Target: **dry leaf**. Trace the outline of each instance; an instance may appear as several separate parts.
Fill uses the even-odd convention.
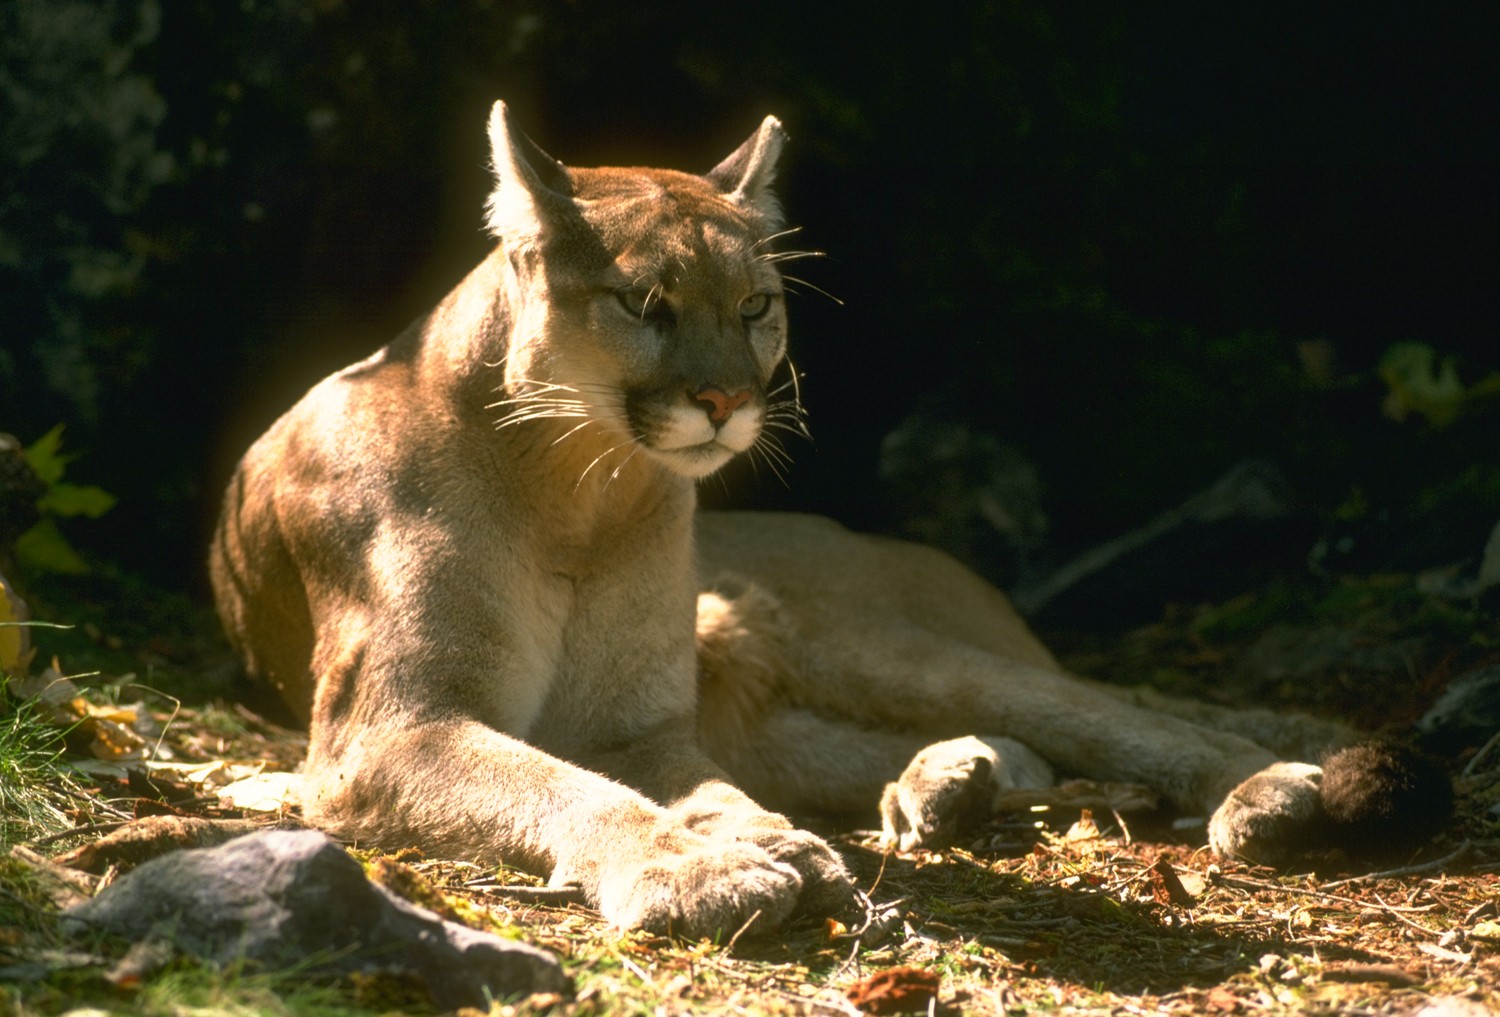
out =
[[[98,759],[79,759],[67,762],[68,768],[76,772],[92,778],[114,780],[122,782],[127,781],[131,768],[123,763],[106,761]]]
[[[144,763],[144,769],[149,773],[161,773],[170,775],[189,784],[210,787],[226,785],[259,771],[258,768],[251,773],[233,774],[229,763],[223,760],[215,760],[204,763],[189,763],[169,761],[152,760]]]
[[[1158,904],[1191,907],[1195,902],[1195,897],[1187,889],[1169,862],[1164,858],[1159,858],[1147,871],[1152,890],[1153,898]]]
[[[139,987],[143,980],[156,973],[169,964],[175,956],[175,950],[168,939],[148,938],[135,943],[123,957],[103,977],[118,989],[133,989]]]
[[[1207,998],[1207,1006],[1211,1009],[1225,1014],[1234,1013],[1240,1009],[1240,1000],[1233,992],[1221,986],[1215,986],[1209,990]]]
[[[926,1012],[931,1009],[936,999],[940,984],[940,976],[935,972],[907,966],[902,966],[878,972],[856,983],[846,991],[846,996],[854,1006],[868,1014],[881,1015],[919,1012]]]
[[[38,675],[23,678],[11,685],[11,692],[21,698],[32,699],[40,706],[47,722],[68,729],[69,741],[77,746],[86,742],[89,753],[98,759],[113,762],[140,760],[148,754],[147,741],[132,728],[142,718],[137,706],[95,705],[83,697],[77,684],[60,673],[56,660]]]
[[[71,724],[87,713],[87,705],[79,697],[79,690],[75,683],[61,674],[55,659],[51,666],[44,669],[40,674],[28,676],[12,682],[9,690],[19,699],[33,699],[47,711],[50,719],[57,723]]]
[[[1083,809],[1080,817],[1068,830],[1064,836],[1065,841],[1074,842],[1100,839],[1101,833],[1089,809]]]
[[[279,772],[265,772],[236,781],[218,790],[216,795],[224,806],[250,811],[265,812],[279,812],[288,807],[299,805],[301,800],[302,777],[298,774]]]
[[[93,738],[89,747],[92,754],[99,759],[118,762],[140,760],[147,754],[147,744],[143,738],[128,727],[114,721],[91,715],[83,722],[86,727],[92,727]]]

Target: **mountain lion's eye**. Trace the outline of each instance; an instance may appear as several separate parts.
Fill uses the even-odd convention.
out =
[[[616,291],[616,297],[623,308],[632,316],[642,321],[662,317],[670,312],[662,298],[659,287],[646,290],[635,288],[625,288]]]
[[[769,309],[771,305],[771,297],[765,293],[756,293],[744,299],[739,306],[739,312],[744,319],[753,320],[762,317]]]

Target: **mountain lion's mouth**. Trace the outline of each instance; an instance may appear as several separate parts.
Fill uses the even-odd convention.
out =
[[[701,478],[717,470],[738,454],[736,450],[715,440],[695,444],[668,448],[650,446],[671,470],[682,475],[694,478]]]

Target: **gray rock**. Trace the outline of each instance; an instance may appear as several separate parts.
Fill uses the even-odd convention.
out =
[[[1490,665],[1455,677],[1416,725],[1420,734],[1438,750],[1451,752],[1464,747],[1482,744],[1500,728],[1500,665]]]
[[[368,881],[360,865],[332,840],[320,832],[275,830],[250,834],[216,847],[181,851],[142,864],[89,901],[64,912],[69,922],[135,939],[163,936],[184,952],[222,963],[244,958],[272,967],[320,963],[341,970],[374,969],[408,970],[422,977],[438,1007],[487,1006],[487,1001],[544,992],[572,995],[572,985],[554,957],[545,951],[446,921]]]

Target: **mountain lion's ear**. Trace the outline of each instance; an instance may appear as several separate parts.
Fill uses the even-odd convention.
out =
[[[737,204],[750,207],[761,215],[769,230],[781,229],[782,222],[780,205],[770,188],[775,176],[776,164],[787,135],[775,116],[767,116],[756,133],[716,167],[706,174],[706,178]]]
[[[496,185],[486,204],[486,224],[495,237],[535,236],[543,232],[548,210],[568,203],[573,187],[564,167],[545,152],[515,126],[505,102],[497,100],[492,107],[488,129]]]

